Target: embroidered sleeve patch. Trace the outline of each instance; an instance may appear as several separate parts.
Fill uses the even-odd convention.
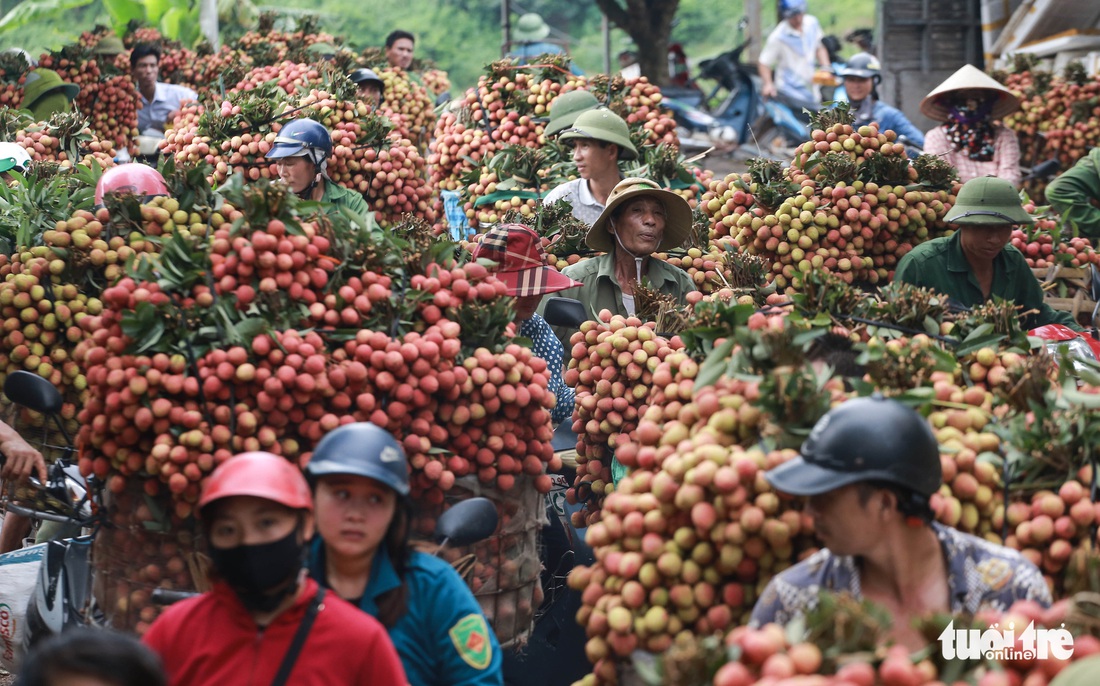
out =
[[[457,651],[464,661],[476,670],[484,670],[489,666],[492,660],[492,645],[488,634],[489,630],[483,616],[479,614],[470,614],[460,619],[449,631],[450,637]]]

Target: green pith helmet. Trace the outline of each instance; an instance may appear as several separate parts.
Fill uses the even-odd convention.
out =
[[[31,109],[40,98],[56,89],[61,90],[70,102],[79,94],[79,86],[64,82],[58,73],[48,69],[39,68],[28,73],[25,81],[23,106]]]
[[[113,34],[104,36],[95,46],[94,53],[101,55],[117,55],[123,53],[125,49],[123,42],[118,36]]]
[[[945,222],[966,226],[975,225],[1032,224],[1035,220],[1023,209],[1017,190],[1011,182],[994,176],[973,178],[964,184],[958,193],[955,204],[945,218]]]
[[[1097,682],[1097,676],[1100,672],[1100,655],[1094,655],[1075,662],[1064,669],[1050,682],[1050,686],[1089,686]]]
[[[590,91],[584,90],[575,90],[563,94],[554,99],[549,110],[550,120],[544,131],[545,136],[555,135],[563,130],[573,126],[577,118],[581,113],[599,107],[600,103]]]
[[[580,139],[592,139],[607,142],[617,145],[619,149],[619,160],[635,160],[638,156],[637,151],[630,140],[629,129],[625,121],[617,115],[605,108],[583,111],[576,119],[572,127],[564,131],[558,138],[563,142]]]

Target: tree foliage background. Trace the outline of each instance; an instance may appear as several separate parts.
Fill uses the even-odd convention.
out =
[[[501,57],[500,0],[283,0],[277,7],[257,1],[261,9],[317,13],[325,30],[344,36],[349,44],[359,48],[382,44],[387,33],[399,27],[417,35],[417,56],[431,59],[450,73],[452,83],[460,90],[473,85],[485,64]],[[577,65],[588,74],[603,71],[604,63],[600,8],[596,0],[524,0],[512,3],[513,21],[524,12],[538,12],[556,30],[552,37],[566,41]],[[737,39],[736,25],[743,12],[742,0],[719,3],[710,0],[679,0],[670,41],[682,43],[692,63],[733,47]],[[63,11],[59,16],[27,25],[15,33],[0,35],[0,47],[20,46],[36,53],[65,44],[99,23],[110,23],[102,0],[92,0],[87,6]],[[875,0],[809,0],[809,11],[819,18],[826,32],[841,36],[859,26],[874,26]],[[613,29],[611,36],[612,69],[616,69],[615,56],[630,40],[623,30]],[[762,0],[765,33],[776,24],[776,0]],[[20,4],[20,0],[0,0],[0,11],[6,13]],[[627,7],[627,0],[602,0]]]

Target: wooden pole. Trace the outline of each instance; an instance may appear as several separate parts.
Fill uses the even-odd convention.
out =
[[[748,20],[747,34],[751,41],[748,47],[748,63],[755,64],[758,60],[766,36],[763,35],[761,10],[761,5],[760,0],[744,0],[744,7],[745,15]]]
[[[603,42],[603,69],[605,74],[612,74],[611,59],[611,47],[610,24],[606,14],[603,13],[601,23]]]
[[[510,0],[502,0],[501,5],[501,21],[502,33],[501,58],[505,57],[510,47],[511,39],[511,34],[510,17],[511,13],[510,6]]]

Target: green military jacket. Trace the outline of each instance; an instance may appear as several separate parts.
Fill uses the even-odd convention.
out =
[[[1069,225],[1075,225],[1080,235],[1095,239],[1100,237],[1100,209],[1092,202],[1100,202],[1100,148],[1093,148],[1091,152],[1063,174],[1051,181],[1046,190],[1046,196],[1052,207],[1061,214],[1064,221]]]
[[[622,301],[622,291],[615,277],[613,253],[608,253],[564,268],[561,272],[584,285],[552,294],[578,300],[585,304],[592,319],[596,319],[601,310],[606,309],[615,314],[626,316],[627,312]],[[660,291],[674,296],[682,304],[686,304],[686,295],[690,292],[697,290],[687,273],[659,259],[650,257],[645,279]]]
[[[986,300],[961,247],[960,232],[968,230],[964,227],[951,236],[935,239],[919,245],[901,259],[895,274],[895,280],[921,287],[933,289],[948,296],[954,303],[969,308],[983,304]],[[1024,318],[1023,323],[1026,329],[1054,323],[1066,325],[1075,330],[1082,330],[1070,313],[1053,310],[1043,299],[1043,291],[1027,264],[1025,257],[1014,247],[1008,244],[995,259],[991,295],[1014,302],[1023,312],[1036,310]]]
[[[374,216],[367,203],[361,194],[339,185],[329,180],[325,180],[322,202],[331,204],[325,211],[326,215],[336,212],[338,207],[347,207],[354,212],[362,216],[367,220],[369,229],[377,226]]]

